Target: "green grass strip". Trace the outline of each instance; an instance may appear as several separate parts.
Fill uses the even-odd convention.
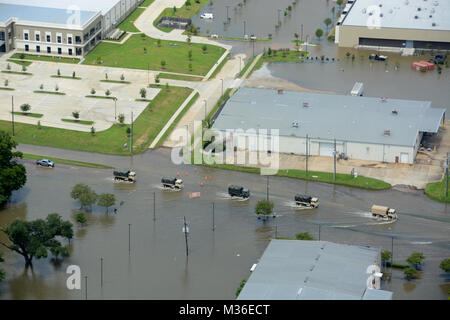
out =
[[[14,115],[24,116],[29,117],[38,118],[42,118],[43,116],[43,114],[35,113],[29,113],[17,112],[13,112]]]
[[[0,87],[0,90],[10,91],[14,91],[15,89],[14,88],[4,87]]]
[[[131,84],[131,82],[127,81],[123,80],[125,81],[119,80],[100,80],[100,82],[111,83],[126,84]]]
[[[64,122],[76,123],[77,124],[90,125],[94,124],[94,121],[81,120],[69,119],[60,119]]]
[[[0,71],[3,73],[18,75],[33,75],[32,73],[24,72],[11,71],[5,70]]]
[[[257,56],[258,55],[256,55],[252,57],[248,62],[237,76],[237,78],[241,78],[254,61]]]
[[[28,67],[29,66],[33,63],[31,61],[27,61],[12,59],[7,59],[8,62],[12,62],[19,65]]]
[[[58,78],[67,79],[78,80],[82,80],[82,78],[78,77],[68,76],[64,76],[52,75],[51,78]]]
[[[127,18],[120,23],[117,27],[119,29],[123,31],[130,32],[137,32],[141,31],[133,24],[146,9],[141,8],[137,7],[131,14],[129,14]]]
[[[220,64],[215,70],[209,78],[208,80],[215,78],[216,75],[220,72],[223,67],[228,61],[231,55],[232,54],[228,54],[222,61]]]
[[[159,75],[160,79],[168,79],[186,81],[202,81],[203,79],[203,77],[183,75],[170,74],[166,73],[160,73]]]
[[[87,95],[84,97],[89,98],[105,99],[109,99],[113,100],[117,98],[112,96],[107,96],[91,95]]]
[[[439,182],[435,182],[429,183],[426,185],[425,192],[426,196],[432,200],[444,203],[450,203],[450,193],[449,191],[449,196],[446,197],[445,192],[446,194],[446,188],[445,177],[446,179],[445,173],[443,179]],[[450,187],[450,180],[449,182],[449,189]]]
[[[26,60],[30,60],[43,61],[52,62],[65,63],[76,64],[80,62],[80,59],[76,58],[70,58],[55,56],[46,56],[42,55],[42,56],[31,54],[27,54],[17,53],[10,57],[13,59],[21,59],[21,55],[23,55],[23,59]]]
[[[115,167],[108,166],[106,165],[87,162],[57,158],[52,157],[44,156],[29,154],[24,153],[23,156],[24,159],[35,160],[46,159],[50,159],[57,164],[63,164],[76,166],[92,168],[107,169],[112,169]]]
[[[66,93],[53,91],[52,91],[36,90],[32,92],[40,94],[46,94],[61,95],[66,95]]]

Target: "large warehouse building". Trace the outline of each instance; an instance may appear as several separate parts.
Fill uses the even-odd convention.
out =
[[[450,50],[450,0],[348,0],[336,24],[335,41],[341,47],[349,47],[368,46],[385,47]]]
[[[102,39],[106,36],[140,4],[144,0],[104,0],[100,1],[80,0],[0,0],[0,53],[15,49],[26,52],[42,54],[76,56],[83,56],[88,52]]]
[[[264,150],[264,146],[257,142],[252,130],[279,129],[279,153],[319,156],[333,156],[336,139],[336,152],[354,159],[388,162],[413,163],[424,134],[436,134],[444,122],[445,109],[431,107],[431,102],[355,96],[286,91],[280,93],[274,90],[249,88],[242,87],[238,90],[226,104],[213,125],[214,130],[225,132],[229,130],[243,130],[243,132],[234,134],[232,143],[239,149],[244,149],[237,144],[246,140],[245,149],[252,151]],[[265,150],[276,152],[276,140],[268,136],[264,140],[267,145]]]

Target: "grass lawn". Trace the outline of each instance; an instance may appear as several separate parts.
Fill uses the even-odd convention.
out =
[[[64,122],[76,123],[77,124],[90,125],[94,124],[94,121],[79,120],[71,119],[60,119]]]
[[[24,60],[29,60],[46,61],[51,62],[68,63],[75,64],[79,63],[80,60],[77,58],[70,58],[55,56],[48,56],[40,55],[42,56],[30,54],[24,54]],[[21,54],[17,53],[13,55],[10,57],[13,59],[20,59]]]
[[[29,113],[17,112],[13,112],[14,115],[30,117],[37,118],[39,118],[43,117],[43,114],[35,113]]]
[[[157,24],[161,18],[165,16],[169,17],[190,18],[196,14],[200,9],[202,7],[211,1],[207,0],[199,0],[199,4],[195,2],[197,1],[191,0],[191,5],[189,6],[184,5],[180,8],[178,8],[174,12],[173,7],[164,9],[158,17],[153,23],[155,27],[156,27],[162,31],[167,32],[169,32],[174,29],[168,28],[158,28]]]
[[[160,79],[168,79],[186,81],[202,81],[204,77],[188,76],[174,74],[160,73],[159,76]]]
[[[347,174],[336,174],[336,181],[333,180],[333,172],[321,172],[309,171],[307,176],[305,171],[292,169],[287,170],[279,170],[277,176],[284,177],[328,183],[372,190],[383,190],[391,188],[391,185],[383,181],[362,176],[355,178],[351,175]],[[210,166],[222,169],[246,172],[249,173],[260,173],[260,168],[238,166],[226,164],[217,164]],[[312,176],[318,177],[316,179]]]
[[[154,1],[155,0],[145,0],[141,5],[140,3],[140,7],[147,7],[151,5]]]
[[[71,160],[44,156],[29,154],[25,154],[24,152],[23,157],[24,159],[35,160],[45,159],[49,159],[53,161],[56,165],[59,164],[63,164],[76,166],[92,168],[107,169],[113,169],[114,167],[109,166],[101,164]]]
[[[138,7],[124,20],[117,26],[117,28],[123,31],[130,32],[140,32],[140,30],[135,27],[134,23],[137,19],[146,9],[140,8]]]
[[[207,53],[203,55],[202,48],[203,44],[189,44],[184,42],[174,42],[161,40],[161,46],[159,47],[156,39],[151,38],[143,34],[132,35],[124,44],[118,44],[103,42],[97,45],[92,51],[88,53],[83,64],[147,70],[147,69],[198,75],[205,75],[223,54],[226,50],[218,46],[206,45]],[[192,61],[189,61],[188,52],[192,49]],[[162,68],[161,61],[165,61],[166,65]],[[192,73],[189,69],[189,64],[192,64]],[[145,47],[147,53],[143,52]],[[170,47],[169,43],[173,44]]]
[[[15,140],[20,143],[48,146],[64,149],[68,149],[91,152],[97,152],[107,154],[129,155],[129,149],[124,149],[123,145],[130,142],[126,132],[127,125],[114,124],[112,127],[104,131],[98,131],[94,137],[90,132],[83,132],[43,126],[39,129],[34,125],[15,122]],[[147,150],[149,145],[173,114],[190,94],[192,89],[180,87],[169,87],[170,91],[162,89],[155,98],[146,108],[134,122],[134,154]],[[0,129],[11,133],[11,122],[0,120]]]
[[[301,61],[300,57],[301,57],[305,58],[308,54],[309,53],[305,51],[301,51],[292,50],[285,52],[276,52],[272,51],[272,54],[269,56],[267,52],[261,57],[254,67],[249,73],[247,77],[248,78],[250,77],[253,72],[259,70],[263,66],[264,62],[280,63],[281,62],[299,62]]]
[[[447,198],[445,195],[446,189],[445,178],[445,174],[441,182],[436,182],[427,184],[425,189],[425,193],[430,199],[441,202],[446,203],[450,203],[450,192],[449,190],[449,195]],[[450,180],[449,182],[449,189],[450,187]]]
[[[11,62],[19,65],[28,67],[29,66],[33,63],[30,61],[17,60],[13,59],[7,59],[8,62]]]
[[[241,71],[237,76],[237,78],[241,78],[245,73],[247,70],[251,65],[257,56],[258,55],[256,55],[252,57],[247,63]]]

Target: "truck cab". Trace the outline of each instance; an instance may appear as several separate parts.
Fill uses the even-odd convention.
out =
[[[172,177],[163,177],[161,180],[161,182],[164,188],[176,189],[179,190],[183,188],[183,180],[178,178]]]
[[[228,187],[228,194],[232,197],[236,197],[243,198],[245,199],[250,197],[250,192],[248,188],[245,188],[241,186],[233,185]]]

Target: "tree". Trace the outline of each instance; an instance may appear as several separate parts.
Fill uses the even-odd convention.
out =
[[[299,233],[295,235],[296,240],[314,240],[313,236],[307,232],[303,232],[305,233]]]
[[[141,98],[144,98],[145,100],[147,92],[145,88],[141,88],[140,90],[140,94]]]
[[[422,252],[414,252],[409,256],[407,260],[406,260],[409,265],[413,265],[417,270],[419,266],[420,265],[422,264],[425,257]]]
[[[25,65],[22,65],[22,71],[25,72],[27,71],[27,69]]]
[[[337,0],[336,3],[339,7],[343,4],[343,0]]]
[[[106,97],[107,96],[111,95],[111,92],[108,88],[105,93]]]
[[[319,29],[316,30],[315,34],[318,39],[319,39],[321,38],[323,34],[323,30],[319,28]]]
[[[7,70],[10,71],[11,69],[11,67],[9,63],[7,65]]]
[[[332,22],[333,21],[329,18],[326,18],[324,21],[324,22],[327,27],[327,30],[329,26]]]
[[[90,92],[93,96],[94,95],[96,94],[96,90],[92,88]]]
[[[384,265],[385,265],[389,262],[390,262],[392,257],[392,253],[388,250],[385,250],[381,252],[381,259]]]
[[[115,198],[114,194],[113,194],[103,193],[105,194],[101,194],[98,200],[98,205],[106,208],[106,212],[108,212],[109,207],[115,205]]]
[[[63,246],[57,237],[63,237],[69,240],[73,237],[72,222],[62,220],[61,216],[57,213],[53,213],[48,215],[46,219],[39,219],[32,221],[28,221],[16,220],[7,227],[1,230],[6,234],[11,244],[0,242],[5,247],[23,256],[25,260],[25,265],[32,267],[32,262],[33,258],[39,259],[47,257],[49,251],[56,256],[60,255],[64,257],[69,255],[68,248]]]
[[[85,213],[79,212],[76,216],[75,218],[77,223],[78,223],[83,226],[84,226],[84,225],[87,221],[87,219],[85,215],[83,214]]]
[[[59,86],[57,85],[55,85],[55,91],[58,92],[59,90]]]
[[[450,273],[450,258],[447,258],[443,260],[442,261],[439,266],[441,269],[447,273]]]
[[[75,78],[76,77],[76,73],[77,72],[73,71],[72,76],[72,78]]]
[[[122,81],[126,80],[125,79],[124,74],[121,74],[120,79]]]
[[[61,76],[61,73],[59,68],[57,71],[57,75],[60,76]]]
[[[410,280],[416,277],[417,275],[417,270],[416,268],[408,267],[403,270],[404,274],[408,281],[409,280]]]
[[[7,79],[5,79],[4,84],[5,87],[8,87],[9,83],[9,80]]]
[[[21,188],[25,185],[27,178],[25,167],[12,159],[14,158],[22,158],[22,152],[13,152],[13,149],[17,147],[17,143],[11,138],[10,134],[0,130],[0,204],[5,203],[10,197],[12,192]]]
[[[123,125],[125,120],[125,116],[122,112],[120,115],[119,113],[118,119],[120,124]]]
[[[79,112],[80,111],[75,111],[71,113],[73,114],[71,115],[76,119],[74,120],[78,120],[80,115]]]
[[[202,47],[202,50],[204,54],[207,52],[207,47],[205,43]]]
[[[188,54],[189,61],[192,61],[192,50],[190,50],[189,49]]]
[[[97,199],[97,194],[88,186],[84,184],[77,184],[72,188],[71,195],[72,199],[77,200],[79,201],[81,205],[80,209],[87,206],[91,206],[92,204],[96,203]]]
[[[161,47],[161,41],[159,38],[157,41],[157,46],[160,47]]]
[[[4,270],[0,268],[0,282],[5,278],[5,274],[6,275]],[[0,251],[0,262],[4,262],[2,255],[3,255]]]
[[[31,106],[29,104],[25,103],[26,104],[22,104],[20,107],[21,111],[22,109],[23,114],[29,113],[27,112],[31,110]]]
[[[91,132],[91,136],[95,136],[96,132],[95,128],[92,126],[90,132]]]
[[[186,0],[185,5],[187,8],[187,10],[190,5],[191,7],[191,3],[190,0]]]
[[[166,61],[165,60],[161,60],[161,65],[162,69],[165,69]]]
[[[263,216],[263,219],[266,220],[267,216],[273,213],[274,203],[271,201],[265,200],[261,200],[259,201],[258,201],[255,207],[255,212],[259,217],[259,215]]]

